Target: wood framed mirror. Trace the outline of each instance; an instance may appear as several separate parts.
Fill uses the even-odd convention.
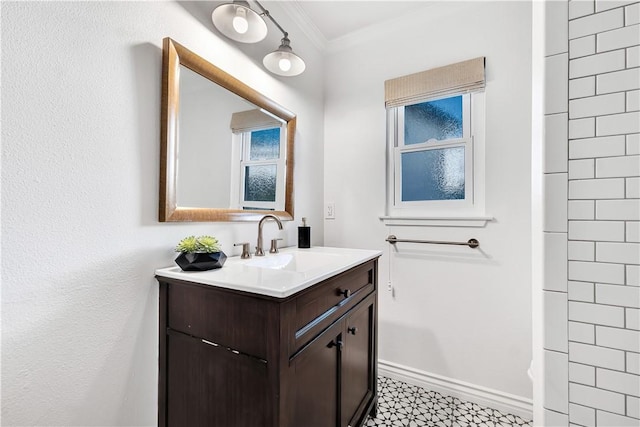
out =
[[[163,44],[159,218],[159,222],[188,221],[206,222],[213,221],[256,221],[266,214],[272,214],[283,220],[293,220],[293,160],[296,117],[293,113],[171,39],[165,37]]]

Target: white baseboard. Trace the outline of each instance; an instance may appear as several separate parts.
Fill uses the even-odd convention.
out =
[[[469,383],[412,368],[383,360],[378,360],[379,375],[391,378],[434,391],[463,400],[476,403],[482,406],[490,407],[506,413],[514,414],[528,420],[533,418],[533,403],[530,399]]]

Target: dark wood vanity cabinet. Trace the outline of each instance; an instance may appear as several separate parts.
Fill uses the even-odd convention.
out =
[[[368,414],[376,411],[377,345],[377,260],[371,260],[286,298],[276,298],[157,276],[160,283],[159,426],[279,427],[333,427],[362,426]]]

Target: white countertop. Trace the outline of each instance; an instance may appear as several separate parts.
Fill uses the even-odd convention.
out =
[[[224,288],[281,298],[285,298],[333,276],[365,262],[376,258],[382,255],[382,251],[372,250],[320,247],[314,247],[307,249],[291,248],[282,248],[278,254],[267,254],[263,257],[253,257],[249,259],[242,259],[238,256],[228,258],[222,268],[200,272],[184,271],[178,266],[155,270],[157,276],[171,278]]]

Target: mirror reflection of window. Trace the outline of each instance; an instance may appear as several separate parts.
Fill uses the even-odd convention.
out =
[[[235,149],[240,154],[235,156],[236,160],[232,166],[236,171],[233,175],[238,179],[237,187],[232,183],[231,193],[239,195],[236,208],[244,210],[278,210],[284,204],[285,146],[286,142],[284,124],[276,118],[257,109],[233,113],[231,127],[235,136],[234,141]]]
[[[248,158],[243,162],[244,166],[244,195],[243,208],[247,210],[248,204],[254,204],[262,202],[276,202],[276,187],[278,170],[277,165],[280,155],[280,128],[272,128],[258,131],[252,131],[249,138],[247,138],[249,146],[247,150],[249,154]]]

